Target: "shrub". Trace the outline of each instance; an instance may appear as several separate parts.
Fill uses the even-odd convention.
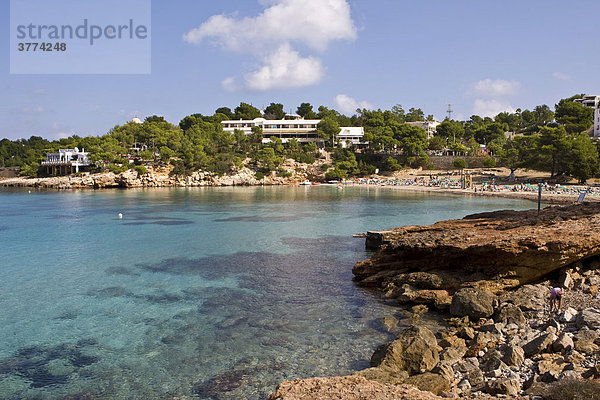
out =
[[[464,159],[460,158],[455,160],[454,160],[453,164],[455,168],[462,169],[467,168],[468,166],[467,162]]]
[[[187,172],[185,165],[185,163],[181,160],[171,160],[170,162],[174,167],[172,171],[170,173],[171,176],[180,175],[185,175]]]
[[[426,169],[431,170],[435,170],[436,168],[434,164],[432,163],[428,163],[426,167]]]
[[[282,168],[278,168],[277,172],[277,176],[285,178],[288,178],[292,176],[292,172],[289,172]]]
[[[401,164],[400,161],[395,158],[391,157],[388,157],[386,161],[386,169],[390,171],[397,171],[403,168]]]
[[[486,167],[491,168],[496,166],[496,163],[494,158],[492,157],[488,157],[484,159],[483,163],[484,167]]]
[[[265,176],[264,173],[263,173],[259,171],[258,170],[255,174],[255,178],[258,180],[260,180],[264,179]]]
[[[148,169],[144,166],[142,165],[138,165],[134,168],[137,172],[139,177],[140,176],[146,174],[147,170]]]
[[[114,173],[117,174],[121,173],[127,170],[128,168],[122,165],[113,164],[109,164],[107,167],[107,168],[109,171]]]
[[[563,379],[554,383],[550,384],[543,394],[543,398],[546,400],[600,400],[600,382],[591,380]]]
[[[348,171],[347,171],[337,167],[332,170],[328,171],[325,175],[326,180],[339,180],[344,178],[348,175]]]

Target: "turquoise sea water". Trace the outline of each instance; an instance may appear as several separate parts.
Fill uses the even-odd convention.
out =
[[[383,316],[402,316],[397,308],[386,304],[376,295],[353,285],[351,270],[356,261],[367,258],[363,239],[351,238],[354,233],[412,224],[424,224],[486,210],[531,208],[533,203],[507,199],[448,196],[406,192],[374,187],[358,187],[341,190],[328,186],[312,187],[209,188],[46,192],[1,189],[0,194],[0,399],[52,399],[73,396],[124,399],[161,399],[179,396],[208,399],[262,399],[283,379],[346,374],[366,367],[374,348],[389,338],[380,321]]]

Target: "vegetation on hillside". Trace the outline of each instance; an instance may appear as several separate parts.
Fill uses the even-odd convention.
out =
[[[600,168],[597,146],[586,133],[592,125],[593,110],[573,101],[580,94],[559,101],[553,112],[547,105],[540,105],[531,110],[518,110],[513,113],[502,112],[493,118],[472,115],[468,121],[444,120],[433,137],[428,139],[425,129],[408,123],[433,119],[417,107],[405,111],[399,104],[388,110],[357,109],[355,115],[347,116],[321,105],[315,111],[310,103],[302,103],[296,110],[297,114],[307,119],[321,119],[316,132],[331,155],[331,164],[326,178],[337,179],[368,175],[377,171],[392,171],[407,167],[431,167],[428,154],[435,152],[464,156],[481,156],[485,166],[494,166],[497,161],[513,170],[523,168],[547,171],[553,176],[571,176],[583,181],[599,174]],[[122,171],[140,165],[174,165],[173,173],[184,175],[196,170],[205,170],[220,174],[231,172],[246,164],[262,175],[274,172],[285,175],[280,166],[287,157],[303,163],[313,163],[320,155],[315,143],[302,144],[295,140],[284,143],[275,137],[263,144],[261,128],[254,128],[250,136],[236,130],[233,134],[223,131],[221,121],[235,119],[253,119],[261,116],[260,110],[242,101],[237,108],[220,107],[210,116],[195,114],[186,116],[176,126],[159,116],[150,116],[142,123],[129,122],[115,127],[102,136],[77,136],[51,141],[35,136],[14,141],[3,139],[0,143],[0,167],[20,166],[22,175],[37,176],[43,173],[40,164],[46,153],[55,152],[60,148],[85,148],[96,170]],[[362,126],[365,130],[364,140],[369,146],[358,151],[351,147],[342,149],[337,136],[341,126]],[[288,118],[281,103],[271,103],[264,111],[263,117],[269,119]]]

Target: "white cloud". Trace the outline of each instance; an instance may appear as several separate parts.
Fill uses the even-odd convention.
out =
[[[505,112],[514,113],[515,110],[509,103],[497,100],[490,100],[476,99],[474,105],[473,110],[473,114],[478,115],[482,117],[494,117],[501,112]]]
[[[246,53],[258,51],[267,48],[277,47],[281,44],[287,42],[295,42],[304,44],[319,51],[324,51],[331,40],[344,39],[351,40],[356,38],[356,28],[350,14],[350,7],[346,0],[270,0],[260,2],[267,7],[261,14],[255,17],[247,17],[239,19],[221,15],[214,15],[205,22],[184,34],[183,39],[190,43],[200,43],[206,38],[214,38],[217,43],[232,51]]]
[[[336,110],[340,111],[345,114],[351,114],[355,113],[358,108],[362,109],[367,108],[365,109],[370,109],[375,108],[371,104],[365,101],[358,101],[351,97],[345,94],[338,94],[334,100]]]
[[[499,79],[493,80],[489,79],[482,80],[472,85],[471,91],[476,95],[492,98],[504,96],[508,96],[516,94],[520,88],[521,84],[517,81],[510,81]]]
[[[221,83],[221,86],[226,90],[231,92],[234,91],[238,90],[238,87],[236,83],[235,82],[235,78],[233,77],[228,77],[224,79],[223,79]]]
[[[561,80],[568,81],[572,79],[569,75],[559,72],[555,72],[551,75],[556,79]]]
[[[247,89],[254,91],[265,91],[273,89],[282,89],[309,86],[318,83],[324,75],[325,69],[319,59],[312,57],[302,58],[299,53],[292,49],[289,44],[282,44],[274,53],[265,57],[263,66],[258,70],[245,75],[245,85]]]
[[[245,74],[243,87],[236,84],[236,77],[227,77],[220,83],[225,90],[232,91],[244,88],[253,91],[261,91],[309,86],[318,83],[324,76],[325,68],[319,58],[309,55],[303,57],[292,46],[296,44],[304,45],[309,49],[320,52],[325,51],[330,42],[336,40],[354,40],[357,36],[357,30],[351,16],[348,0],[257,0],[266,8],[257,16],[241,18],[223,15],[214,15],[197,27],[184,34],[182,39],[189,43],[198,44],[211,39],[226,50],[240,53],[251,54],[261,64],[256,70]]]

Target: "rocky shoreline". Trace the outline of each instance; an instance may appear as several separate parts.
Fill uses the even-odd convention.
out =
[[[596,395],[600,393],[600,313],[600,236],[594,228],[600,220],[600,210],[594,205],[544,208],[538,217],[537,211],[505,211],[468,216],[463,219],[440,222],[431,226],[412,226],[371,234],[370,246],[380,248],[370,260],[357,263],[353,270],[358,284],[381,291],[385,297],[405,307],[413,305],[416,322],[419,315],[431,309],[445,316],[445,327],[435,333],[417,323],[395,333],[396,339],[377,348],[371,359],[371,368],[358,372],[345,384],[341,377],[288,381],[279,386],[270,399],[399,398],[421,399],[444,398],[495,398],[538,399],[571,398],[560,391],[566,387],[576,392],[584,385],[595,385]],[[549,313],[547,300],[551,287],[567,287],[560,314]],[[397,394],[411,388],[411,397]],[[376,393],[361,398],[360,393]]]
[[[303,181],[317,178],[322,179],[323,173],[321,166],[324,162],[319,161],[314,164],[302,164],[289,159],[280,167],[290,176],[281,177],[274,173],[268,175],[261,179],[256,178],[256,172],[246,167],[240,168],[233,173],[221,175],[204,171],[197,171],[185,176],[172,174],[173,166],[169,165],[155,168],[149,166],[144,174],[132,169],[116,174],[111,172],[42,178],[11,178],[0,180],[0,187],[25,187],[49,189],[92,189],[115,188],[186,187],[221,186],[247,186],[296,184]]]

